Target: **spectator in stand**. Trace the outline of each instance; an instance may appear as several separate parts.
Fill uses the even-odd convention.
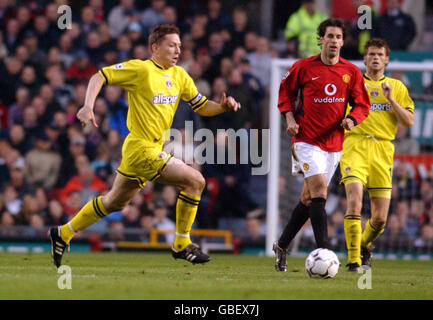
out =
[[[320,53],[320,48],[317,39],[317,28],[321,22],[327,19],[327,16],[317,11],[315,8],[314,0],[302,0],[300,9],[292,14],[288,19],[285,30],[285,37],[288,42],[296,42],[296,46],[298,49],[298,57],[305,58]]]
[[[224,32],[223,37],[224,39],[228,40],[227,46],[230,48],[235,48],[240,46],[244,46],[244,41],[246,33],[251,30],[248,24],[248,17],[247,12],[244,8],[240,7],[236,7],[232,13],[232,23],[228,27],[224,28]]]
[[[37,94],[37,92],[39,85],[35,69],[33,66],[27,65],[28,66],[24,66],[23,70],[22,70],[20,79],[18,83],[18,86],[20,86],[24,87],[28,89],[30,94],[32,97]]]
[[[87,83],[91,76],[96,72],[97,72],[97,68],[93,65],[89,58],[87,54],[84,50],[80,50],[75,55],[76,59],[72,65],[68,69],[66,72],[66,75],[70,83],[74,84],[83,83],[81,84]]]
[[[257,48],[257,43],[258,37],[257,33],[253,31],[250,31],[245,34],[244,43],[244,48],[248,54],[254,52]]]
[[[76,215],[76,211],[77,213],[81,207],[82,200],[81,199],[81,195],[79,190],[72,190],[68,195],[66,201],[62,204],[64,208],[64,212],[70,216]]]
[[[104,22],[104,18],[105,14],[104,4],[103,0],[90,0],[88,4],[92,9],[93,7],[94,18],[94,22],[99,25],[99,24]]]
[[[411,16],[404,13],[401,9],[401,0],[387,0],[387,9],[385,13],[375,20],[373,24],[372,37],[385,39],[391,50],[407,50],[416,35],[416,26]]]
[[[124,32],[128,25],[135,21],[138,21],[139,17],[138,12],[135,8],[134,0],[121,0],[120,4],[111,9],[108,16],[108,22],[111,38],[117,38]]]
[[[83,136],[76,136],[70,138],[68,152],[64,155],[60,172],[62,173],[59,177],[57,187],[63,187],[73,176],[77,174],[77,169],[75,166],[75,160],[80,156],[85,156],[85,144],[86,142]]]
[[[22,68],[23,68],[22,62],[16,57],[10,56],[3,61],[4,65],[1,72],[0,84],[3,92],[1,100],[4,104],[9,105],[15,102],[15,91],[18,86],[18,84]]]
[[[420,189],[419,187],[420,196],[425,205],[428,206],[432,204],[433,202],[433,177],[429,177],[431,178],[423,179],[420,182]],[[433,165],[430,171],[433,172]]]
[[[65,68],[67,68],[72,64],[74,60],[73,51],[73,39],[71,35],[67,33],[63,33],[59,40],[60,58],[59,56],[60,61]]]
[[[16,18],[19,24],[20,28],[20,35],[22,35],[32,29],[32,25],[31,20],[32,18],[30,9],[26,6],[22,5],[17,8],[16,13]]]
[[[389,237],[394,238],[398,237],[402,235],[402,225],[398,215],[396,214],[390,214],[388,217],[387,225],[384,232],[383,237],[385,238]]]
[[[269,42],[267,38],[263,37],[258,37],[257,43],[256,50],[252,53],[247,54],[247,58],[251,65],[251,73],[260,80],[260,83],[269,91],[270,79],[270,69],[272,57],[269,51]]]
[[[42,15],[39,15],[34,18],[34,28],[36,35],[38,39],[38,47],[43,50],[46,51],[53,46],[56,45],[57,37],[57,33],[52,32],[52,31],[49,27],[49,21],[46,16]]]
[[[222,4],[220,0],[209,0],[207,4],[207,8],[208,12],[207,11],[208,18],[207,29],[207,33],[210,34],[214,32],[218,32],[225,28],[229,26],[231,22],[231,17],[222,10]]]
[[[203,69],[202,71],[201,65],[196,62],[192,63],[188,71],[189,74],[194,81],[199,92],[206,96],[210,96],[211,92],[211,88],[209,82],[206,80],[202,78],[203,74]]]
[[[2,211],[4,212],[0,212],[0,226],[3,227],[7,227],[14,226],[15,224],[15,219],[13,215],[8,211]]]
[[[92,31],[96,29],[97,29],[97,25],[95,22],[95,13],[93,7],[90,6],[86,6],[82,8],[81,12],[80,29],[82,33],[87,34]]]
[[[253,99],[251,90],[247,87],[243,85],[243,80],[241,70],[238,68],[236,68],[231,71],[228,81],[229,83],[227,94],[232,96],[241,103],[242,107],[237,113],[236,117],[231,117],[231,122],[225,125],[236,130],[243,128],[251,128],[253,123],[257,123],[257,115],[258,115],[255,103]]]
[[[15,218],[21,210],[22,204],[22,199],[20,198],[18,193],[12,185],[6,185],[6,186],[3,190],[4,199],[5,205],[5,209]]]
[[[138,207],[134,205],[128,205],[121,211],[122,217],[122,221],[125,228],[139,228],[140,226],[140,221],[139,223],[140,217],[140,212]]]
[[[118,60],[123,61],[131,59],[132,51],[132,43],[128,36],[126,35],[120,35],[116,43],[116,47],[118,54]]]
[[[54,93],[55,99],[59,104],[62,108],[66,108],[67,104],[74,98],[75,92],[74,87],[70,85],[65,83],[65,75],[61,70],[54,68],[52,72],[49,76],[49,82],[50,86],[54,89]]]
[[[35,196],[31,194],[28,194],[24,195],[21,209],[17,216],[17,223],[20,224],[25,225],[29,225],[31,218],[32,215],[39,215],[41,211],[41,209],[37,200]]]
[[[21,154],[26,154],[30,149],[30,142],[28,138],[26,138],[26,133],[22,125],[18,124],[13,124],[10,128],[9,134],[9,138],[11,146],[15,149]]]
[[[42,74],[45,66],[46,57],[46,53],[42,51],[39,47],[38,38],[35,32],[28,30],[24,35],[23,41],[23,45],[28,49],[29,55],[29,63],[34,67],[38,74]]]
[[[105,91],[104,95],[109,111],[110,109],[109,125],[109,129],[118,131],[123,139],[128,135],[129,131],[126,125],[126,119],[128,110],[128,106],[126,102],[121,95],[122,91],[120,87],[116,86],[111,86],[109,85],[105,87]]]
[[[14,19],[9,19],[6,26],[6,32],[4,37],[4,41],[8,51],[13,53],[17,45],[21,42],[20,35],[20,26],[18,20]]]
[[[253,95],[255,102],[255,103],[258,107],[258,102],[265,97],[265,90],[261,83],[259,79],[251,73],[251,65],[248,58],[242,58],[239,65],[242,74],[243,84],[244,86],[248,87]]]
[[[398,192],[401,199],[411,199],[415,197],[417,190],[417,183],[413,176],[409,170],[411,164],[404,162],[396,161],[394,162],[393,177],[393,181],[395,181],[399,190]]]
[[[8,119],[9,123],[9,127],[10,127],[14,124],[22,124],[23,122],[24,111],[25,107],[29,104],[30,100],[30,92],[28,88],[24,87],[19,87],[15,92],[15,103],[9,106]]]
[[[394,141],[392,141],[394,145],[395,150],[395,154],[410,154],[415,155],[420,153],[420,146],[417,140],[410,137],[409,134],[408,129],[399,123],[398,123],[396,136]]]
[[[102,42],[101,36],[98,31],[93,31],[89,33],[88,32],[86,39],[86,45],[85,52],[87,53],[88,57],[93,65],[97,67],[99,67],[103,66],[103,62],[104,56],[106,49],[103,43]],[[77,55],[75,59],[78,59]]]
[[[263,227],[264,225],[262,221],[257,217],[252,216],[246,218],[246,232],[241,239],[241,243],[242,247],[260,247],[260,248],[264,247],[266,239],[266,235],[265,231]]]
[[[174,232],[168,233],[161,237],[161,241],[168,243],[172,243],[174,240],[174,233],[176,226],[174,222],[167,217],[168,213],[168,209],[167,205],[163,199],[157,199],[154,203],[153,213],[154,219],[153,224],[154,222],[154,228],[160,230],[170,230]]]
[[[53,226],[66,223],[67,222],[69,218],[67,214],[63,211],[63,207],[61,203],[56,199],[54,199],[49,202],[48,213],[48,215],[46,219],[46,225],[51,226]]]
[[[145,9],[140,18],[141,23],[144,28],[144,33],[146,37],[151,33],[153,27],[157,25],[165,23],[164,11],[166,4],[166,0],[151,0],[151,7]]]
[[[25,176],[28,184],[35,187],[42,187],[48,191],[56,184],[58,177],[61,164],[61,156],[56,152],[51,151],[52,144],[48,136],[43,132],[41,132],[36,139],[35,147],[26,154],[25,159]]]
[[[134,22],[127,27],[127,32],[126,34],[133,46],[140,44],[146,44],[145,38],[143,37],[142,28],[142,27],[139,22]]]
[[[107,189],[106,183],[96,176],[93,169],[88,162],[78,167],[78,175],[73,177],[66,183],[65,187],[61,190],[60,195],[60,201],[64,204],[72,191],[79,190],[81,195],[81,205],[84,205],[90,199],[96,195],[101,193]]]

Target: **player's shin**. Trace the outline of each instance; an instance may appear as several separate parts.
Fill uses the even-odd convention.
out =
[[[309,210],[309,214],[314,234],[316,242],[318,248],[329,248],[328,240],[327,221],[327,217],[325,209],[326,199],[322,198],[313,198],[312,203]]]
[[[346,214],[344,218],[344,229],[346,242],[346,246],[348,251],[348,261],[347,259],[348,264],[357,262],[360,267],[361,265],[361,257],[360,259],[361,251],[361,235],[362,231],[361,222],[361,217],[358,215],[350,215]]]
[[[278,241],[278,246],[283,249],[287,249],[290,243],[305,223],[309,217],[309,208],[300,201],[293,211],[290,219],[288,223],[284,229]]]
[[[174,242],[173,247],[177,252],[182,250],[191,243],[190,236],[189,236],[191,228],[194,222],[200,200],[200,197],[191,196],[181,191],[178,197],[176,208],[176,234]]]
[[[90,201],[78,212],[70,222],[66,224],[61,226],[60,234],[63,241],[68,244],[73,237],[76,232],[83,230],[100,220],[101,218],[105,217],[108,213],[103,205],[101,200],[101,196],[100,196]]]

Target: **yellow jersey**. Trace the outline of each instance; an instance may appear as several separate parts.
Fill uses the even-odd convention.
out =
[[[350,131],[345,132],[345,136],[354,135],[364,135],[373,136],[376,138],[390,141],[394,140],[397,129],[397,119],[390,104],[382,92],[382,84],[386,82],[392,85],[392,93],[393,97],[399,105],[413,113],[414,111],[414,102],[410,97],[406,86],[399,80],[384,76],[380,79],[375,81],[368,76],[364,74],[365,83],[368,90],[370,101],[370,112],[368,116],[363,122],[356,126]],[[350,105],[347,112],[348,114],[351,109]]]
[[[180,99],[187,101],[195,112],[202,108],[209,99],[199,93],[192,79],[182,67],[178,66],[174,66],[167,69],[151,59],[143,61],[143,60],[137,59],[102,68],[99,72],[104,78],[104,84],[120,86],[128,92],[128,102],[129,106],[127,118],[127,126],[131,135],[137,138],[143,139],[153,144],[163,144],[164,140],[164,132],[171,127],[174,115],[177,109]]]

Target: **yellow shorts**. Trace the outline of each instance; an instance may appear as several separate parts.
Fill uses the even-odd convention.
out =
[[[379,139],[362,135],[347,135],[344,140],[342,154],[340,162],[340,167],[342,178],[340,183],[347,184],[354,182],[360,182],[363,186],[367,188],[371,197],[387,198],[391,199],[394,148],[393,144],[387,140],[379,140]]]
[[[120,166],[116,171],[123,176],[130,179],[135,180],[138,182],[141,188],[145,185],[147,181],[155,181],[165,169],[168,163],[173,156],[167,153],[162,150],[162,144],[155,144],[147,142],[140,138],[136,138],[129,134],[126,138],[122,147],[122,160]]]

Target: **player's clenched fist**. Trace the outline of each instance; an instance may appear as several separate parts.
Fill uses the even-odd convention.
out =
[[[90,121],[95,127],[99,127],[98,126],[96,122],[94,113],[92,109],[93,108],[91,108],[87,106],[83,106],[78,112],[77,115],[77,119],[81,122],[82,126],[84,126]]]
[[[235,111],[235,112],[241,108],[241,104],[238,102],[232,97],[230,96],[228,97],[227,98],[225,93],[223,93],[221,99],[220,103],[227,111],[231,110]]]
[[[384,96],[390,101],[392,98],[392,85],[386,82],[382,83],[382,91]]]
[[[353,120],[349,118],[345,118],[344,120],[343,118],[341,125],[344,129],[349,131],[353,129],[355,125],[354,124]]]

